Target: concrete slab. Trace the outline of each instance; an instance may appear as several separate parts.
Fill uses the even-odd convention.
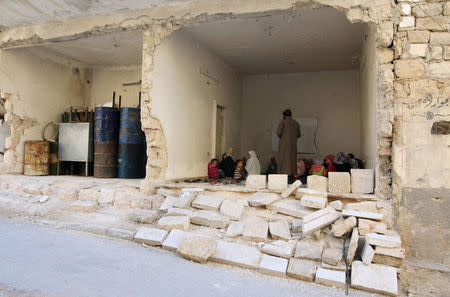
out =
[[[289,263],[287,270],[287,275],[291,277],[305,281],[310,281],[311,283],[314,279],[316,273],[317,267],[317,263],[312,261],[300,259],[290,258]]]
[[[401,246],[401,240],[399,236],[397,235],[383,235],[374,233],[370,233],[366,235],[366,239],[368,243],[368,244],[390,248],[400,248]]]
[[[134,241],[138,243],[143,243],[149,245],[155,246],[162,245],[162,243],[166,237],[169,231],[160,229],[144,227],[140,227],[137,231],[134,237]]]
[[[369,212],[356,211],[352,210],[344,209],[342,213],[344,217],[355,216],[353,217],[362,218],[376,220],[382,220],[383,218],[383,214],[379,213]]]
[[[392,257],[401,258],[401,259],[405,258],[406,254],[406,252],[404,248],[389,248],[380,246],[376,246],[375,249],[375,253],[377,254],[384,255]]]
[[[265,189],[267,184],[267,176],[265,175],[248,175],[246,181],[246,187],[252,189]]]
[[[351,169],[351,189],[352,193],[367,194],[373,193],[374,191],[374,170],[372,169]]]
[[[372,264],[367,265],[360,261],[355,261],[352,263],[351,286],[355,288],[377,293],[385,294],[391,296],[397,296],[398,294],[397,273],[395,268],[387,266],[382,265]]]
[[[287,241],[291,239],[291,236],[289,226],[287,221],[285,220],[280,220],[273,222],[269,222],[269,230],[271,235],[273,239],[278,239],[285,240]]]
[[[361,251],[361,258],[363,262],[363,263],[367,265],[371,263],[373,259],[375,254],[375,250],[368,244],[367,240],[365,240],[363,247]]]
[[[240,221],[246,202],[245,201],[235,200],[228,200],[228,199],[223,201],[222,205],[220,207],[220,213],[225,216],[229,217],[232,220]]]
[[[175,208],[169,208],[167,212],[167,216],[186,216],[190,218],[192,217],[194,212],[193,211],[189,209]]]
[[[328,286],[332,286],[338,288],[345,288],[346,286],[346,275],[345,271],[340,271],[327,269],[320,267],[317,270],[315,280],[316,283]]]
[[[207,226],[221,229],[226,228],[229,224],[229,218],[220,214],[219,213],[215,211],[205,210],[201,210],[199,211],[195,211],[191,218],[191,223],[193,224]]]
[[[193,234],[186,234],[183,238],[176,252],[184,257],[184,258],[198,262],[205,263],[215,250],[217,246],[217,244],[215,240],[211,238],[206,237]]]
[[[269,174],[268,177],[268,189],[273,190],[277,190],[284,191],[288,186],[288,176],[285,174]]]
[[[244,231],[242,235],[242,239],[247,240],[259,242],[263,242],[267,241],[268,229],[268,223],[264,220],[260,218],[256,217],[248,220],[245,223]]]
[[[219,210],[220,207],[225,198],[218,196],[211,196],[200,194],[192,203],[192,207],[200,209],[209,210]]]
[[[300,200],[300,202],[302,206],[316,209],[322,209],[326,206],[327,202],[327,199],[323,197],[308,196],[304,195]]]
[[[302,185],[301,181],[299,180],[296,181],[290,185],[289,185],[287,189],[282,192],[281,196],[282,198],[286,198],[290,195]]]
[[[262,253],[258,249],[254,247],[240,244],[222,241],[218,241],[216,249],[212,255],[210,256],[210,260],[215,262],[234,265],[245,268],[257,268],[259,265],[262,257]]]
[[[329,172],[328,175],[328,191],[332,193],[347,194],[351,192],[350,178],[350,174],[347,172]]]
[[[158,228],[163,229],[170,231],[173,229],[178,229],[186,231],[188,230],[190,225],[190,221],[189,217],[185,216],[166,216],[161,218],[158,222]]]
[[[243,222],[234,221],[229,224],[226,234],[225,235],[225,236],[231,238],[236,238],[242,235],[244,231],[245,225]]]
[[[342,259],[343,253],[342,249],[338,248],[327,248],[323,251],[322,258],[322,262],[331,265],[337,265]]]
[[[162,248],[168,250],[173,251],[177,251],[178,248],[184,236],[188,234],[188,232],[176,229],[173,229],[167,236],[165,240],[164,240],[162,244]]]
[[[265,206],[272,203],[278,199],[278,195],[271,193],[265,193],[259,192],[250,196],[247,201],[250,206],[254,207],[258,207]]]
[[[347,253],[347,261],[348,265],[351,265],[356,254],[356,253],[358,246],[359,237],[358,228],[353,228],[352,234],[351,236],[349,245]]]
[[[267,209],[283,214],[299,218],[303,218],[313,212],[313,210],[306,208],[301,205],[300,201],[292,199],[283,199],[276,201],[271,204],[267,205]]]
[[[307,188],[313,190],[315,190],[321,192],[328,192],[328,180],[326,177],[314,175],[309,175],[307,178]]]
[[[262,258],[260,263],[258,267],[258,271],[264,274],[276,276],[281,277],[285,277],[288,264],[288,260],[283,258],[276,257],[268,255],[262,255]]]
[[[288,259],[292,257],[294,253],[296,242],[292,241],[288,242],[281,240],[277,240],[279,241],[274,241],[270,243],[264,244],[261,250],[263,253]]]
[[[321,261],[323,248],[321,244],[318,242],[313,241],[308,239],[303,239],[298,242],[296,248],[294,257],[297,258],[306,259],[316,261]]]

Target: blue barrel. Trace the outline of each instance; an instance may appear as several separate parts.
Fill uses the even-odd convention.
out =
[[[124,107],[120,109],[120,124],[119,135],[118,158],[118,178],[141,178],[145,177],[146,158],[147,160],[146,151],[146,144],[145,135],[141,128],[140,113],[140,108],[134,108]]]
[[[94,116],[95,120],[94,127],[94,177],[103,178],[112,178],[117,176],[117,158],[119,127],[119,110],[111,107],[96,107]]]

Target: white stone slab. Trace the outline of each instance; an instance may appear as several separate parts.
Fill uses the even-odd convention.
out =
[[[302,206],[316,209],[322,209],[326,206],[327,200],[327,198],[320,197],[308,196],[304,195],[300,200],[300,202]]]
[[[294,258],[299,258],[311,260],[316,261],[321,261],[323,248],[321,244],[317,242],[307,239],[303,239],[298,242],[296,247],[295,254]]]
[[[279,213],[299,218],[303,218],[313,212],[313,210],[311,209],[306,208],[301,205],[300,201],[292,199],[283,199],[276,201],[271,204],[267,205],[266,208],[276,212]]]
[[[342,201],[338,200],[336,200],[329,203],[329,205],[335,209],[337,211],[342,211],[343,207],[344,206]]]
[[[340,271],[327,269],[320,267],[319,267],[316,272],[315,281],[316,283],[328,286],[332,286],[338,288],[345,288],[346,286],[346,275],[345,271]]]
[[[223,201],[222,205],[220,207],[220,213],[228,217],[232,220],[240,221],[246,202],[245,201],[235,200],[228,200],[228,199]]]
[[[330,265],[337,265],[342,259],[343,253],[342,249],[338,248],[327,248],[323,251],[322,258],[322,262],[323,262]]]
[[[276,276],[281,277],[285,277],[288,264],[288,260],[283,258],[276,257],[268,255],[262,255],[262,258],[260,263],[258,267],[258,271],[264,274]]]
[[[243,222],[234,221],[230,223],[226,232],[225,236],[230,238],[234,238],[238,237],[242,235],[244,231],[245,225]]]
[[[291,277],[305,281],[310,281],[311,283],[314,279],[316,273],[317,267],[317,263],[309,260],[290,258],[289,263],[287,271],[287,275]]]
[[[267,184],[267,176],[265,175],[248,175],[246,181],[246,186],[247,188],[256,189],[265,189]]]
[[[356,253],[358,246],[359,236],[358,232],[358,228],[353,228],[352,234],[350,240],[349,247],[347,253],[347,261],[348,265],[351,265],[356,254]]]
[[[175,196],[177,195],[176,191],[169,189],[163,188],[159,188],[158,190],[157,188],[156,194],[157,194],[161,195],[165,197],[170,196]]]
[[[329,207],[329,213],[326,214],[318,218],[311,221],[305,223],[305,219],[302,226],[302,230],[303,234],[310,234],[321,229],[322,228],[331,224],[342,216],[341,215],[340,213],[335,211],[333,208]]]
[[[351,169],[351,185],[352,193],[365,194],[370,194],[374,192],[374,170],[372,169]]]
[[[352,210],[344,209],[342,213],[344,217],[355,216],[353,217],[362,218],[377,220],[382,220],[383,218],[383,214],[379,213],[369,212],[365,212]]]
[[[167,216],[186,216],[190,218],[192,217],[193,213],[193,211],[189,209],[175,208],[169,208],[167,212]]]
[[[219,196],[211,196],[201,194],[192,203],[192,207],[199,208],[197,209],[212,210],[219,210],[219,209],[221,205],[224,200],[224,198]]]
[[[138,223],[146,224],[150,224],[154,222],[158,217],[158,215],[157,211],[151,210],[134,209],[130,215],[130,219]]]
[[[377,254],[384,255],[397,258],[401,258],[401,259],[405,258],[406,254],[406,252],[404,248],[389,248],[380,246],[376,246],[375,249],[375,253]]]
[[[281,196],[282,198],[286,198],[290,195],[302,185],[301,181],[299,180],[296,181],[290,185],[289,185],[287,189],[282,192]]]
[[[185,258],[191,260],[202,263],[206,262],[211,255],[215,251],[217,244],[214,239],[199,235],[193,234],[186,234],[183,238],[176,252],[181,255]]]
[[[287,241],[277,240],[279,241],[274,241],[270,243],[264,244],[261,250],[263,253],[288,259],[292,257],[293,256],[296,244],[294,241],[286,242]]]
[[[218,213],[218,212],[207,210],[201,210],[199,211],[195,211],[191,218],[191,223],[193,224],[207,226],[221,229],[226,228],[229,224],[229,218]]]
[[[215,262],[234,265],[245,268],[256,268],[258,267],[262,257],[262,253],[258,249],[254,247],[230,242],[218,241],[217,247],[213,254],[211,255],[210,260]]]
[[[314,175],[309,175],[307,178],[307,188],[321,192],[328,192],[328,180],[326,177]]]
[[[168,210],[168,209],[172,208],[174,203],[175,203],[178,198],[171,196],[167,196],[164,200],[160,207],[159,206],[159,211],[163,212],[167,212]]]
[[[367,265],[360,261],[355,261],[352,263],[351,286],[355,288],[373,292],[378,293],[384,294],[392,296],[397,296],[398,294],[397,273],[395,268],[383,265],[371,264]]]
[[[253,207],[258,207],[267,205],[272,203],[278,199],[278,197],[276,194],[270,193],[265,193],[259,192],[250,196],[247,201],[248,201],[248,204]]]
[[[271,235],[273,239],[278,239],[285,240],[287,241],[291,239],[291,236],[288,222],[285,220],[280,220],[273,222],[269,222],[269,230]]]
[[[268,177],[268,189],[273,190],[277,190],[284,191],[288,186],[288,176],[285,174],[269,174]]]
[[[114,189],[104,188],[102,189],[101,190],[98,199],[99,204],[104,204],[102,205],[109,204],[113,204],[115,196],[116,190]]]
[[[328,190],[330,193],[349,194],[351,190],[350,179],[350,174],[347,172],[329,172],[328,175]]]
[[[293,219],[291,222],[291,229],[293,233],[298,233],[302,231],[303,220],[301,219]]]
[[[242,239],[259,242],[263,242],[267,241],[268,229],[268,223],[263,219],[256,217],[255,217],[246,221],[243,234],[242,235]]]
[[[162,248],[172,251],[176,251],[178,248],[183,238],[188,232],[176,229],[173,229],[162,243]]]
[[[296,199],[301,199],[304,195],[309,196],[318,197],[327,198],[327,192],[323,192],[311,189],[305,188],[298,188],[296,191]]]
[[[190,225],[190,221],[189,217],[185,216],[166,216],[161,218],[158,222],[158,228],[163,229],[170,231],[173,229],[178,229],[186,231],[188,230]]]
[[[75,200],[70,206],[70,210],[72,211],[79,212],[83,212],[88,213],[97,211],[98,203],[94,201],[87,201]]]
[[[177,208],[186,209],[190,208],[192,202],[195,198],[195,194],[194,194],[191,192],[184,192],[177,198],[172,205],[173,208]]]
[[[339,220],[335,222],[332,226],[332,234],[336,237],[341,237],[348,233],[349,232],[355,227],[357,223],[357,219],[354,217],[347,217],[349,218]]]
[[[162,243],[166,237],[169,231],[160,229],[144,227],[140,227],[137,231],[134,237],[134,241],[138,243],[142,243],[153,246],[162,245]]]
[[[303,217],[303,223],[307,223],[316,219],[327,214],[332,213],[333,213],[334,209],[330,206],[327,206],[326,208],[319,210],[315,211],[311,211],[308,215]]]
[[[365,240],[363,247],[361,251],[361,258],[364,264],[370,264],[372,261],[375,254],[375,250],[368,244],[367,240]]]
[[[372,245],[385,247],[390,248],[400,248],[401,246],[401,240],[399,236],[395,235],[383,235],[374,233],[370,233],[366,235],[366,239],[368,243],[368,244]]]
[[[360,218],[358,220],[358,227],[360,235],[365,235],[371,233],[375,233],[386,234],[387,230],[387,225],[383,222],[379,222],[371,220]]]

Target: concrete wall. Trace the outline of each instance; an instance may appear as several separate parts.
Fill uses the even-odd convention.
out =
[[[372,26],[367,26],[367,29],[361,52],[360,65],[360,80],[361,116],[361,158],[364,162],[366,168],[376,169],[377,137],[377,133],[376,129],[377,121],[376,117],[377,113],[377,91],[377,71],[376,48],[376,28]]]
[[[89,106],[92,108],[112,101],[112,95],[113,91],[116,91],[116,103],[118,104],[119,95],[122,95],[122,107],[136,107],[138,104],[140,85],[128,86],[123,86],[124,83],[139,82],[141,79],[141,69],[140,65],[135,67],[123,68],[96,68],[92,69],[91,87]]]
[[[61,63],[57,63],[41,54],[38,49],[18,49],[14,50],[0,50],[0,89],[8,100],[6,119],[13,127],[11,136],[6,142],[6,146],[11,150],[5,154],[5,160],[10,167],[0,169],[12,172],[23,172],[23,162],[24,140],[42,140],[42,130],[49,122],[61,120],[61,115],[68,106],[75,105],[84,105],[86,100],[86,90],[82,82],[82,73]],[[18,147],[15,151],[11,149]]]
[[[153,88],[152,93],[152,112],[160,121],[166,137],[168,150],[168,165],[166,177],[171,179],[176,178],[203,176],[207,175],[207,163],[215,155],[215,120],[214,113],[215,103],[225,107],[225,141],[226,147],[233,146],[239,154],[240,130],[240,108],[241,86],[240,76],[230,67],[183,31],[177,31],[162,41],[155,51]],[[215,79],[210,78],[200,72],[206,73]]]
[[[294,117],[312,117],[318,119],[318,125],[316,143],[320,154],[304,156],[321,159],[328,154],[335,154],[340,151],[347,152],[353,152],[357,157],[360,153],[360,106],[358,70],[353,70],[341,71],[263,75],[246,76],[243,83],[242,134],[242,150],[254,150],[259,154],[264,170],[272,155],[272,121],[281,118],[282,111],[289,107],[292,111]]]

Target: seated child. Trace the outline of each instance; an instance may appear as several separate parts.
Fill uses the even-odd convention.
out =
[[[324,166],[326,169],[326,175],[324,176],[328,177],[328,173],[331,172],[335,172],[336,170],[335,166],[334,165],[334,155],[330,154],[331,155],[326,156],[324,160]]]
[[[325,176],[326,172],[326,170],[324,166],[322,165],[320,161],[314,161],[314,165],[311,166],[310,171],[310,175],[314,175]]]
[[[237,160],[236,165],[236,167],[234,173],[234,181],[236,182],[240,182],[246,179],[247,175],[247,172],[243,164],[242,160]]]
[[[275,158],[273,156],[270,161],[270,163],[268,168],[266,172],[267,176],[269,174],[276,174],[277,172],[277,163]]]
[[[208,165],[208,178],[211,179],[217,180],[218,179],[224,178],[224,172],[220,169],[217,168],[218,160],[216,159],[212,159],[210,163]]]

